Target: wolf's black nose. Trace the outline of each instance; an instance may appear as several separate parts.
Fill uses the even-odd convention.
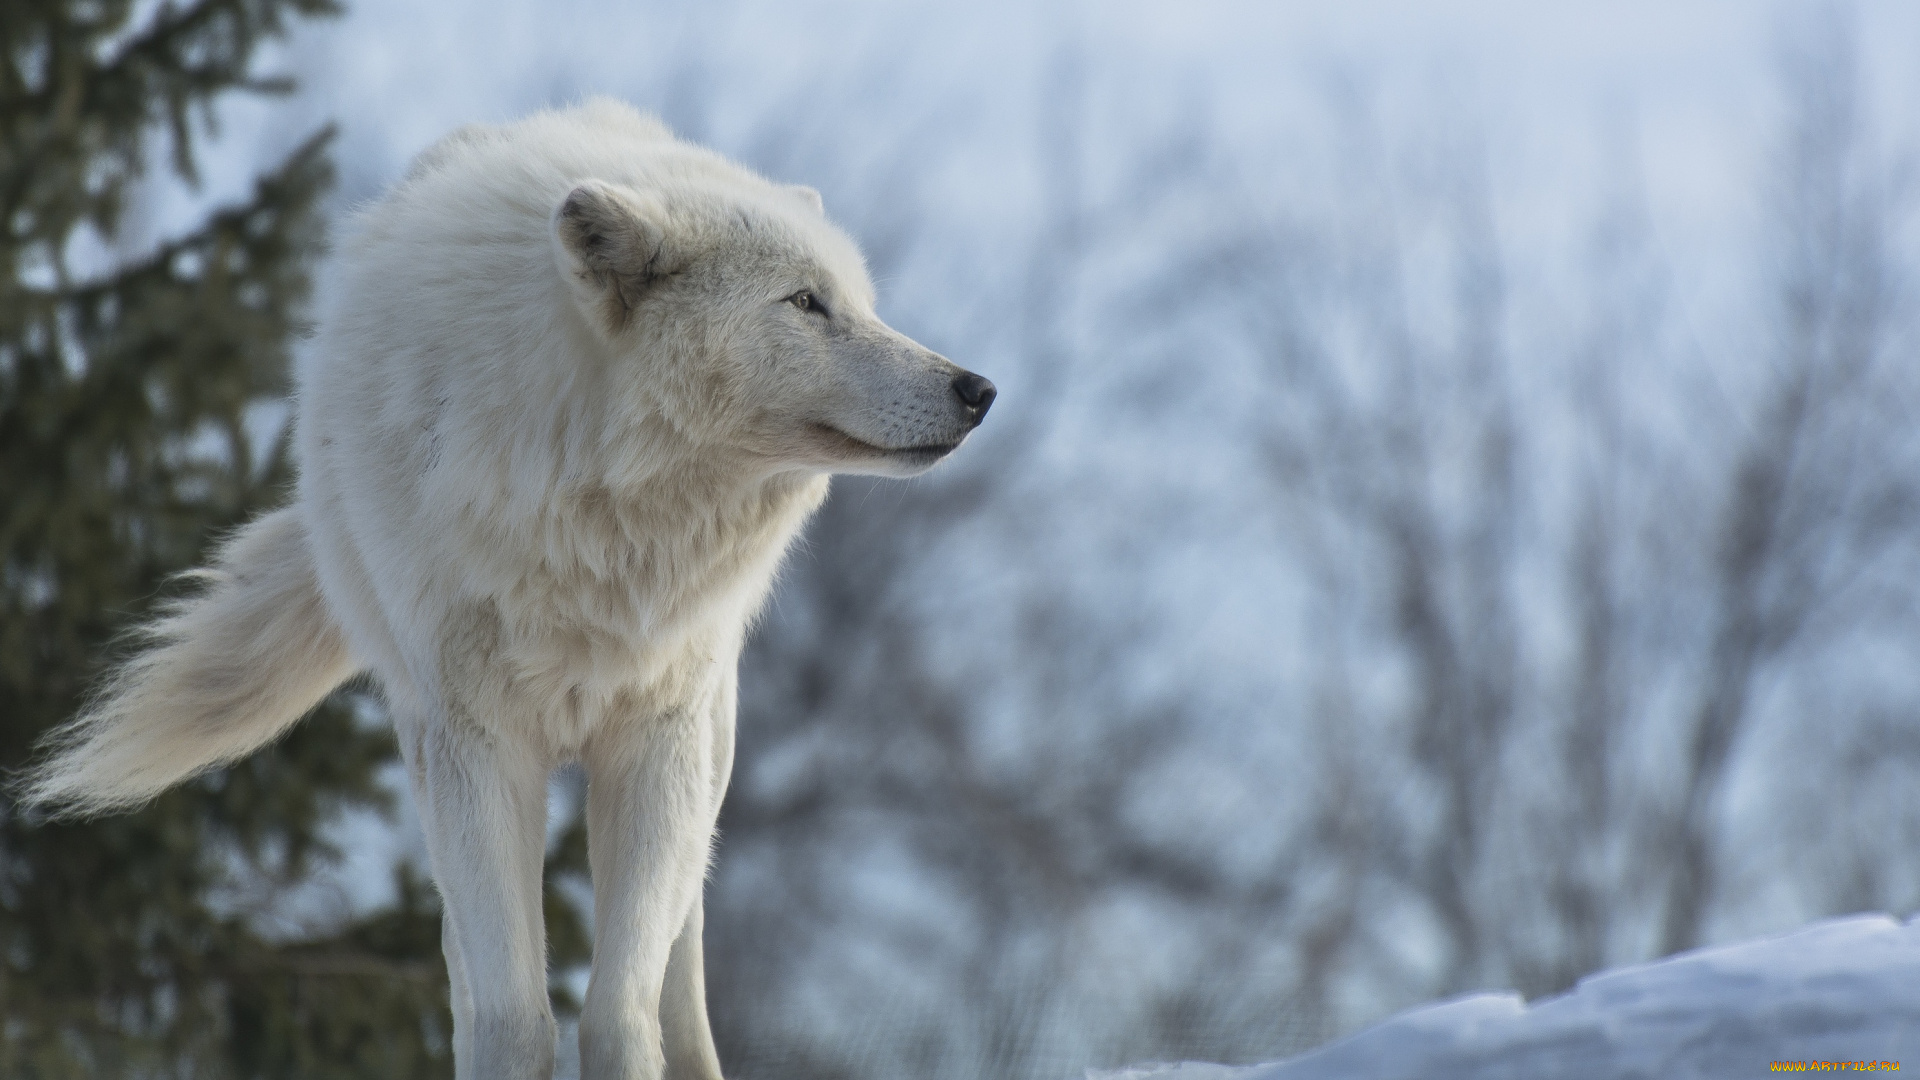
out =
[[[990,407],[996,396],[997,390],[990,381],[976,373],[964,372],[954,378],[952,385],[956,394],[973,414],[973,419],[977,423],[982,419]]]

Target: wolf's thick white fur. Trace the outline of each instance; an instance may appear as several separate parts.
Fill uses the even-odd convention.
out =
[[[297,442],[301,471],[296,502],[249,525],[220,550],[204,589],[150,627],[150,648],[123,668],[87,713],[66,728],[25,792],[33,802],[89,812],[137,803],[194,773],[258,749],[354,672],[372,672],[390,703],[445,906],[444,948],[452,977],[457,1073],[463,1079],[548,1077],[555,1031],[547,1000],[541,893],[547,779],[557,763],[583,762],[595,901],[595,958],[579,1034],[585,1078],[719,1076],[704,1004],[700,892],[714,823],[732,764],[736,658],[785,548],[839,470],[908,476],[950,453],[986,413],[993,387],[882,325],[860,255],[807,189],[779,186],[675,138],[655,120],[607,100],[505,126],[462,129],[423,153],[395,189],[354,217],[339,253],[318,340],[299,378]]]

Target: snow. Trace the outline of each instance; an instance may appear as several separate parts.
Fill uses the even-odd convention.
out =
[[[1773,1070],[1773,1062],[1803,1063],[1817,1071],[1877,1071],[1911,1060],[1920,1068],[1920,917],[1903,924],[1885,915],[1860,915],[1820,922],[1781,936],[1704,949],[1588,976],[1572,992],[1528,1006],[1517,993],[1481,993],[1411,1010],[1327,1047],[1283,1062],[1242,1068],[1192,1063],[1088,1074],[1088,1080],[1531,1080],[1543,1078],[1702,1080],[1753,1076]]]

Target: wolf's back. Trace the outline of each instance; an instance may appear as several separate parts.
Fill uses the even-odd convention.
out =
[[[312,554],[299,515],[289,507],[252,522],[219,549],[211,567],[191,574],[203,586],[197,594],[168,606],[158,618],[137,632],[140,650],[116,670],[82,714],[50,735],[51,754],[26,775],[18,791],[23,801],[65,813],[86,814],[134,805],[201,771],[245,756],[283,733],[355,671],[347,646],[319,591]]]

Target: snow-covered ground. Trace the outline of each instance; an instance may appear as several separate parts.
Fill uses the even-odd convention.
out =
[[[1326,1048],[1287,1061],[1243,1068],[1193,1063],[1089,1074],[1089,1080],[1544,1080],[1561,1077],[1589,1080],[1729,1080],[1778,1070],[1895,1071],[1905,1062],[1920,1070],[1920,916],[1904,924],[1881,914],[1822,921],[1786,935],[1705,949],[1590,976],[1565,995],[1528,1005],[1516,994],[1483,993],[1411,1010]]]

